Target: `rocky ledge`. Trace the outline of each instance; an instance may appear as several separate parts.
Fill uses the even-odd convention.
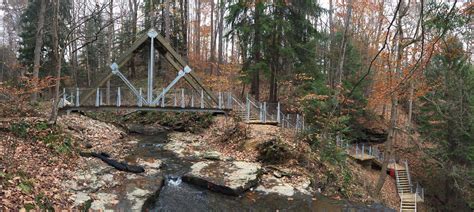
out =
[[[250,189],[258,184],[261,168],[260,164],[256,163],[237,161],[230,162],[218,161],[200,161],[191,166],[191,171],[183,176],[183,181],[197,185],[224,194],[237,196]]]

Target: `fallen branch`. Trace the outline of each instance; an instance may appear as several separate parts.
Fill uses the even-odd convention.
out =
[[[95,157],[100,159],[109,165],[117,169],[117,170],[129,172],[134,173],[141,173],[145,171],[143,167],[140,166],[130,165],[124,162],[119,162],[113,159],[110,159],[110,155],[106,153],[100,152],[102,153],[86,152],[81,152],[80,155],[84,157]]]

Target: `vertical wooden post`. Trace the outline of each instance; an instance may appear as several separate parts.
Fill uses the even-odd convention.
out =
[[[282,120],[281,125],[283,129],[285,126],[285,116],[286,115],[282,114]]]
[[[230,92],[228,92],[227,99],[227,108],[230,109],[232,108],[232,93]]]
[[[299,114],[296,114],[296,118],[295,127],[298,131],[300,127],[300,118]]]
[[[80,98],[80,93],[79,88],[76,87],[76,100],[75,98],[76,102],[76,105],[75,103],[76,107],[78,107],[80,106],[80,101],[79,96]]]
[[[108,80],[106,86],[107,84],[106,91],[106,105],[110,105],[110,80]]]
[[[278,102],[277,105],[277,123],[280,123],[280,118],[281,120],[280,113],[280,102]]]
[[[117,89],[117,99],[116,106],[119,107],[121,106],[121,90],[119,86]]]
[[[178,93],[174,92],[174,107],[177,107],[177,94]]]
[[[201,90],[200,107],[203,108],[204,108],[204,93],[202,89]]]
[[[221,109],[222,105],[222,97],[221,92],[218,92],[218,108]]]
[[[100,90],[100,106],[104,105],[104,97],[103,90]]]
[[[362,144],[362,150],[361,151],[362,155],[361,156],[363,157],[365,153],[364,152],[364,144]]]
[[[99,89],[101,88],[97,88],[96,91],[96,99],[95,106],[98,107],[99,107],[99,103],[100,99],[98,98],[100,98],[99,93],[100,95],[99,91],[100,93]]]
[[[139,89],[138,105],[140,107],[142,107],[143,104],[142,99],[142,88]]]
[[[291,127],[289,126],[290,120],[290,114],[287,114],[286,123],[287,121],[287,128]]]
[[[194,95],[195,94],[191,93],[191,107],[194,108]]]
[[[250,103],[248,95],[248,94],[247,92],[246,101],[246,113],[247,111],[246,118],[247,116],[247,121],[250,121]]]
[[[305,128],[305,120],[303,114],[302,116],[302,129],[304,132]]]
[[[185,108],[185,100],[184,89],[181,89],[181,100],[182,98],[181,104],[181,108]]]
[[[266,103],[265,101],[263,104],[263,122],[266,123],[267,117],[266,118],[267,111],[266,113],[267,108]]]
[[[166,93],[163,93],[163,95],[161,99],[161,107],[165,107],[166,102],[164,101],[166,101],[165,97]],[[162,90],[164,91],[164,87]]]
[[[66,98],[66,90],[67,89],[63,88],[63,101],[62,106],[60,105],[62,107],[64,107],[66,104],[67,99]]]

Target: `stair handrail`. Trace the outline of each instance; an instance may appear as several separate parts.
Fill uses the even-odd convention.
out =
[[[399,181],[398,170],[396,168],[396,161],[394,159],[390,159],[390,162],[394,161],[392,162],[395,164],[393,168],[395,173],[397,188],[398,192],[400,192],[399,185]]]
[[[406,159],[404,160],[405,166],[406,171],[409,184],[411,194],[412,192],[413,194],[413,187],[412,189],[413,185],[412,184],[410,175],[409,170],[408,164]]]
[[[417,181],[416,183],[416,193],[414,194],[418,194],[423,201],[424,198],[424,188],[421,186],[420,185]]]
[[[403,199],[401,197],[400,195],[400,212],[404,211],[402,210],[403,204]]]
[[[259,106],[257,106],[257,103],[261,103],[260,102],[250,98],[252,98],[249,94],[248,96],[248,101],[253,105],[254,105],[255,108],[259,108]]]
[[[240,106],[240,108],[244,109],[245,107],[242,102],[241,103],[238,99],[237,100],[233,94],[232,93],[231,97],[233,101],[233,102],[237,103],[238,106]]]
[[[414,197],[415,201],[414,200],[415,207],[415,212],[417,211],[417,195],[415,192],[415,199]]]

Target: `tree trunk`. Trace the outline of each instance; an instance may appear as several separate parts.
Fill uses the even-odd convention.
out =
[[[137,13],[138,8],[138,4],[137,0],[129,0],[129,6],[131,10],[132,14],[132,24],[131,22],[132,28],[132,36],[131,43],[135,42],[135,38],[137,33],[137,19],[138,11]],[[131,70],[130,77],[131,79],[135,78],[136,74],[135,61],[133,55],[130,59],[130,72]]]
[[[350,25],[350,22],[352,14],[352,0],[348,0],[347,10],[346,15],[344,22],[345,22],[345,26],[343,35],[342,39],[340,56],[339,65],[337,72],[338,81],[337,84],[338,86],[342,86],[343,71],[345,59],[346,50],[348,33]],[[340,87],[338,87],[337,90],[340,90]],[[335,92],[338,93],[340,92]]]
[[[112,64],[113,60],[113,43],[114,31],[113,12],[113,0],[110,0],[109,11],[109,20],[110,24],[108,28],[108,47],[107,62],[108,64]],[[108,105],[110,105],[110,88],[111,84],[110,83],[110,78],[107,82],[106,99],[107,106]]]
[[[408,115],[407,126],[407,130],[412,131],[410,130],[411,126],[413,110],[413,106],[414,90],[414,81],[412,80],[410,80],[409,101],[409,108]]]
[[[182,13],[181,16],[182,16],[181,21],[181,27],[183,43],[182,42],[181,56],[182,54],[185,58],[186,61],[187,59],[187,40],[188,32],[187,34],[188,16],[188,1],[186,0],[180,0],[181,12]]]
[[[218,58],[218,73],[221,73],[220,66],[224,61],[222,60],[224,59],[223,52],[223,28],[224,10],[225,3],[224,0],[221,0],[219,4],[220,11],[219,12],[219,20],[218,29],[219,37]]]
[[[216,41],[216,36],[214,36],[215,28],[215,23],[214,25],[215,19],[214,21],[215,11],[215,4],[214,0],[211,0],[211,22],[210,35],[211,33],[210,56],[210,60],[209,58],[210,66],[210,72],[211,76],[213,73],[215,58],[215,52],[216,44],[215,39]]]
[[[200,30],[201,22],[201,0],[196,0],[196,6],[197,4],[196,13],[196,18],[195,35],[196,36],[195,39],[195,57],[200,60],[201,58],[201,38],[200,34],[201,28]]]
[[[71,65],[75,88],[79,86],[78,81],[79,81],[78,76],[78,68],[77,70],[78,64],[78,56],[77,51],[73,51],[76,49],[77,49],[77,44],[76,35],[77,31],[76,31],[71,34],[71,46],[69,49],[70,52],[69,53],[71,56]],[[73,11],[72,14],[72,25],[76,25],[77,21],[77,14],[81,11],[77,10],[77,12],[75,6],[76,1],[74,0],[72,0],[72,6],[71,10]]]
[[[44,21],[45,18],[46,4],[45,0],[41,0],[40,3],[40,11],[38,15],[38,20],[36,32],[36,37],[34,53],[33,75],[34,89],[38,89],[37,88],[37,85],[39,78],[40,61],[41,55],[41,49],[43,45]],[[37,99],[37,91],[35,90],[31,97],[31,101],[36,103]]]
[[[255,32],[254,55],[254,63],[256,64],[260,62],[261,58],[261,45],[260,24],[260,16],[263,11],[263,2],[258,2],[256,6],[255,7],[255,18],[254,16],[255,23]],[[260,70],[256,69],[254,69],[252,73],[251,89],[250,93],[256,97],[254,98],[258,101],[259,100]]]
[[[170,0],[164,0],[164,11],[163,16],[164,14],[165,33],[165,38],[169,43],[170,41],[171,28],[170,23]]]
[[[333,0],[329,0],[329,15],[328,19],[329,25],[329,31],[330,37],[329,35],[328,50],[328,60],[327,64],[328,74],[328,83],[330,87],[330,88],[334,89],[334,75],[335,75],[332,68],[333,61],[332,60],[331,54],[330,54],[333,42],[333,38],[334,38],[333,34],[334,30],[333,21],[333,11],[334,9],[333,4]]]
[[[53,52],[53,56],[52,60],[54,69],[56,73],[56,77],[55,94],[53,102],[52,111],[51,116],[49,120],[49,123],[56,123],[58,113],[60,84],[62,82],[60,81],[61,75],[61,51],[59,45],[59,28],[58,24],[59,14],[59,0],[53,0],[52,3],[53,8],[52,33]]]
[[[382,169],[376,186],[376,195],[380,197],[380,193],[386,178],[387,173],[387,167],[390,159],[393,155],[393,143],[395,143],[395,136],[396,136],[398,113],[397,115],[398,101],[398,97],[399,93],[397,88],[390,87],[395,90],[393,90],[391,99],[392,103],[391,108],[391,113],[389,131],[388,139],[385,143],[386,156],[382,165]],[[397,84],[398,82],[397,78],[400,78],[402,74],[402,70],[401,63],[403,56],[402,41],[403,35],[402,26],[402,22],[403,12],[399,12],[397,22],[398,26],[397,29],[396,52],[395,80],[392,80],[391,84]],[[404,5],[402,0],[400,3],[400,11],[403,11]]]

